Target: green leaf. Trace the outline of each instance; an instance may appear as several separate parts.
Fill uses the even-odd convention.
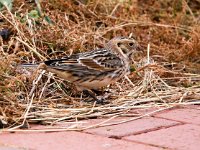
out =
[[[53,24],[52,20],[47,16],[43,17],[45,18],[45,22],[46,20],[49,24]]]
[[[38,19],[40,17],[38,11],[36,10],[31,10],[28,14],[29,17],[31,18]]]
[[[12,6],[12,4],[13,0],[0,0],[0,11],[3,7],[3,6],[7,7],[11,12]]]
[[[40,1],[41,0],[35,0],[35,1],[37,8],[39,16],[42,16],[43,13],[41,8]]]
[[[2,2],[1,4],[0,2],[0,10],[2,10],[3,6]]]
[[[130,72],[132,72],[136,71],[135,67],[136,66],[132,65],[130,67]]]

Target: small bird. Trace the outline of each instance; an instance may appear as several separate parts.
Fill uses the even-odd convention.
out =
[[[59,77],[63,79],[67,80],[75,84],[78,90],[83,91],[89,94],[93,99],[98,100],[92,90],[96,90],[100,88],[108,85],[114,83],[122,78],[126,75],[129,74],[130,70],[131,57],[134,52],[139,50],[140,47],[138,43],[135,39],[126,37],[115,37],[105,44],[105,47],[82,53],[73,54],[67,57],[59,59],[49,60],[45,61],[39,65],[39,69],[42,69],[55,74]]]

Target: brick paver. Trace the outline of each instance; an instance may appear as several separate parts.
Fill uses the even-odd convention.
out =
[[[35,150],[50,150],[54,149],[65,150],[106,150],[110,149],[119,150],[158,150],[162,149],[169,150],[198,150],[200,146],[200,111],[199,106],[194,106],[190,107],[188,106],[185,108],[178,108],[165,111],[154,115],[154,117],[148,117],[121,124],[111,126],[107,126],[93,129],[89,129],[84,131],[78,132],[73,131],[69,132],[56,132],[46,133],[42,132],[38,133],[34,132],[30,133],[0,133],[0,150],[24,150],[28,149]],[[83,125],[94,125],[100,123],[106,119],[93,119],[83,121]],[[111,120],[109,123],[120,121],[124,120],[129,118],[122,117]],[[34,126],[33,129],[43,128],[43,126]]]
[[[155,116],[164,118],[174,120],[183,122],[187,123],[191,123],[200,125],[200,109],[193,109],[184,108],[180,109],[174,109],[166,112],[160,113],[156,115]]]
[[[153,130],[160,129],[158,128],[163,128],[180,124],[179,122],[172,121],[164,119],[149,117],[147,118],[145,118],[136,120],[122,124],[110,126],[100,127],[101,128],[90,129],[86,130],[86,132],[94,134],[104,135],[110,137],[118,137],[125,136],[133,134],[137,134],[150,131]]]
[[[9,147],[5,146],[0,146],[0,150],[24,150],[26,149],[22,149],[10,147],[8,146]]]
[[[126,137],[124,137],[124,139],[132,141],[142,142],[143,143],[155,145],[164,147],[169,148],[180,150],[198,150],[200,147],[200,126],[189,124],[184,124],[186,125],[181,125],[168,128],[155,131],[142,134],[138,135],[134,135]]]
[[[25,134],[21,133],[13,134],[5,134],[5,133],[0,135],[0,143],[4,143],[8,144],[32,149],[33,150],[106,150],[110,149],[117,150],[133,150],[131,149],[144,150],[146,149],[151,150],[159,150],[160,148],[153,147],[148,145],[139,144],[137,143],[119,140],[89,134],[78,132],[55,132],[51,133],[33,133]]]
[[[5,144],[1,145],[0,143],[0,150],[26,150],[23,148],[13,147],[9,145],[3,145]]]

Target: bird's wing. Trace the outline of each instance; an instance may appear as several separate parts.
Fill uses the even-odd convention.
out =
[[[113,70],[118,69],[118,68],[123,66],[123,61],[121,61],[121,59],[114,54],[109,51],[105,49],[99,49],[95,50],[90,52],[91,53],[86,53],[82,56],[79,59],[80,62],[85,65],[91,68],[99,70]]]
[[[107,51],[108,50],[98,49],[100,50],[95,50],[93,51],[80,54],[81,53],[72,55],[67,58],[51,60],[43,62],[47,65],[47,66],[55,69],[69,71],[84,71],[82,72],[91,71],[99,71],[101,72],[114,70],[118,68],[123,66],[123,64],[120,59],[115,55]]]

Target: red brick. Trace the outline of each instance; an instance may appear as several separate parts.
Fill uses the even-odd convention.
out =
[[[26,150],[23,148],[19,148],[6,145],[1,145],[0,143],[0,150]]]
[[[179,124],[178,122],[166,120],[167,119],[162,119],[158,118],[148,117],[149,118],[144,118],[140,119],[125,123],[122,124],[109,126],[101,127],[93,129],[89,129],[84,132],[86,132],[94,134],[97,134],[112,137],[119,137],[133,134],[137,134],[142,132],[146,132],[160,128],[164,127],[173,126]]]
[[[164,118],[174,120],[183,122],[188,123],[196,124],[200,125],[200,109],[188,109],[184,108],[186,109],[176,109],[165,112],[155,115],[155,116]]]
[[[181,125],[168,128],[150,132],[141,134],[139,135],[124,137],[124,139],[132,141],[142,142],[143,143],[155,145],[168,148],[180,150],[198,150],[200,146],[200,126],[188,124],[184,124],[186,125]]]
[[[137,143],[120,140],[113,139],[105,137],[78,132],[72,132],[74,131],[70,132],[64,132],[42,133],[21,133],[7,134],[5,133],[0,135],[0,142],[12,145],[24,147],[28,149],[39,150],[52,150],[56,149],[63,150],[106,150],[110,149],[119,150],[130,150],[134,149],[139,150],[146,150],[144,149],[153,150],[158,150],[161,148],[154,147],[147,145],[139,144]]]
[[[147,108],[133,109],[128,112],[128,113],[137,114],[143,115],[149,113],[156,111],[157,110],[161,108],[155,107],[149,107],[151,108]]]
[[[1,141],[1,137],[0,139],[0,150],[24,150],[24,148],[19,146],[9,145],[5,143],[2,143]],[[0,133],[0,135],[1,135],[1,134]]]
[[[200,110],[200,105],[185,105],[181,107],[191,109],[196,109]]]

